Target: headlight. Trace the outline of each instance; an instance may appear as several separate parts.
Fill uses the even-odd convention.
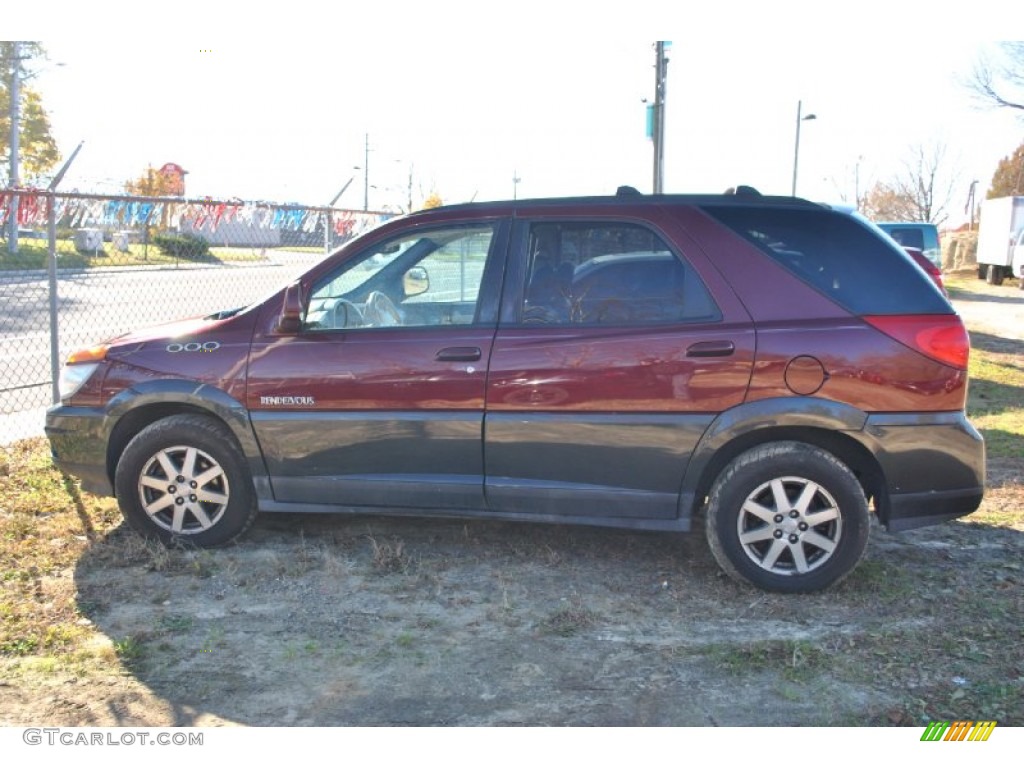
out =
[[[65,401],[74,395],[96,370],[100,362],[105,359],[108,348],[104,343],[93,347],[78,350],[69,355],[66,363],[61,370],[58,382],[58,390],[61,401]]]
[[[58,388],[61,401],[65,401],[74,395],[92,375],[98,367],[99,363],[80,363],[65,365],[61,370],[58,383]]]

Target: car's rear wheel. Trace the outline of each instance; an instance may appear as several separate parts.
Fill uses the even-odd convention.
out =
[[[225,426],[212,418],[192,414],[167,417],[149,425],[130,441],[119,460],[115,474],[115,491],[125,520],[142,535],[168,543],[180,541],[202,546],[216,546],[229,542],[250,526],[257,512],[251,478],[240,450],[233,436]]]
[[[808,592],[823,589],[840,581],[854,569],[865,553],[869,530],[869,514],[863,489],[848,467],[831,454],[815,446],[797,442],[780,442],[761,445],[738,456],[722,470],[711,490],[707,510],[706,533],[710,549],[723,570],[735,578],[766,590],[785,592]]]
[[[994,286],[998,286],[1002,284],[1004,275],[1003,274],[1003,269],[999,266],[990,264],[987,267],[986,279],[987,283]]]

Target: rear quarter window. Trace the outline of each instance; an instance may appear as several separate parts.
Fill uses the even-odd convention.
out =
[[[926,247],[925,242],[924,233],[921,229],[902,227],[893,227],[895,228],[881,227],[891,235],[896,242],[902,245],[917,248],[923,251]]]
[[[734,206],[706,206],[705,212],[746,240],[794,275],[812,286],[855,315],[920,314],[949,314],[954,310],[934,284],[903,250],[850,215],[825,209],[788,209]]]

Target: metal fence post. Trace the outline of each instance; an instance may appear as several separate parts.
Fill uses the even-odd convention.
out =
[[[58,313],[57,254],[56,242],[57,238],[56,227],[56,210],[55,193],[50,189],[47,194],[48,242],[49,313],[50,339],[50,360],[52,401],[55,405],[60,399],[59,387],[60,363]]]

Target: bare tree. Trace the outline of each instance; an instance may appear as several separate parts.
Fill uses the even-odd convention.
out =
[[[1024,42],[1018,41],[1001,42],[997,53],[980,57],[965,84],[983,103],[993,106],[1024,111]]]
[[[946,174],[945,147],[939,143],[931,146],[918,146],[912,150],[901,171],[889,181],[879,181],[864,195],[863,210],[871,218],[879,220],[932,222],[941,225],[948,217],[948,208],[956,181],[956,174]]]
[[[870,218],[877,221],[913,221],[917,220],[915,207],[911,201],[897,190],[890,182],[877,181],[867,192],[863,199],[861,207],[862,212]]]

